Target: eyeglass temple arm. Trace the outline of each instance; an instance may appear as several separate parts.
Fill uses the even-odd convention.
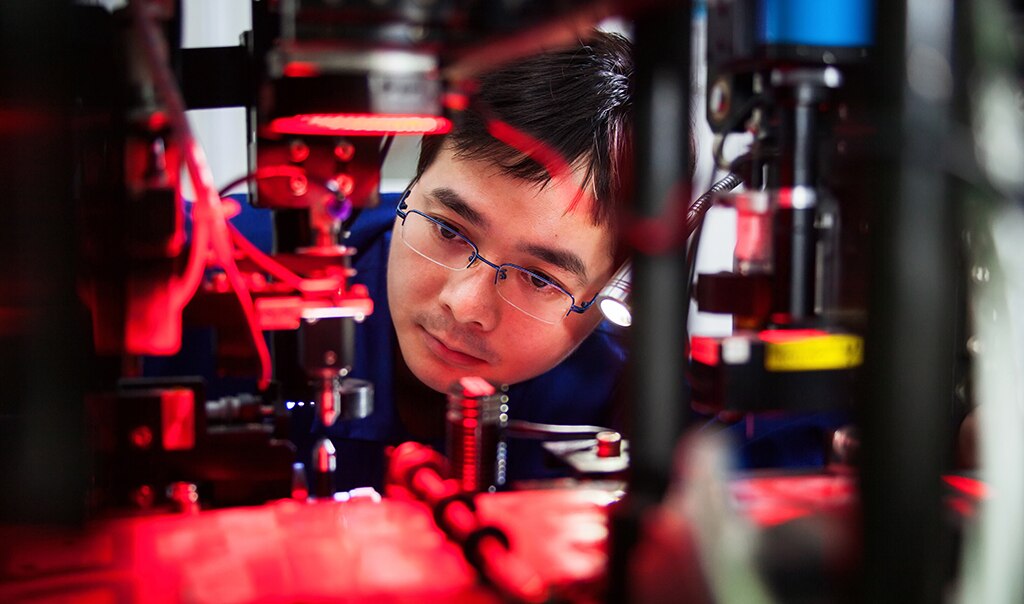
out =
[[[398,216],[404,219],[407,214],[406,210],[408,209],[407,199],[410,194],[411,190],[411,186],[405,190],[399,200],[396,208],[396,212]]]
[[[625,289],[628,294],[630,286],[631,260],[627,259],[603,287],[588,301],[580,305],[573,305],[570,310],[581,314],[592,306],[600,298],[607,297],[610,288],[614,286]]]
[[[592,299],[583,303],[579,305],[572,304],[570,308],[570,312],[583,313],[593,305],[597,298],[600,292],[597,293]]]

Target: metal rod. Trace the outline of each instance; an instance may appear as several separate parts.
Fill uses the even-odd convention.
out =
[[[877,3],[879,37],[877,97],[881,185],[875,194],[867,350],[867,393],[862,406],[863,447],[862,486],[864,530],[863,600],[871,602],[941,602],[947,541],[942,520],[941,475],[947,460],[947,419],[953,395],[953,367],[955,352],[956,225],[948,185],[937,153],[949,131],[951,92],[921,86],[922,76],[906,57],[929,57],[929,68],[951,65],[951,37],[954,19],[953,1],[945,0],[909,0]]]
[[[18,50],[6,53],[0,102],[4,107],[4,124],[0,131],[0,155],[6,159],[0,170],[0,188],[4,196],[4,219],[0,227],[0,378],[0,521],[78,524],[84,519],[90,471],[85,440],[85,395],[100,363],[93,363],[88,318],[75,289],[83,259],[78,245],[76,217],[95,208],[77,204],[73,194],[96,190],[103,177],[72,179],[71,165],[75,152],[102,137],[86,127],[106,109],[73,69],[89,69],[106,57],[99,45],[90,45],[82,23],[103,24],[93,11],[54,0],[34,2],[7,2],[0,5],[0,48]],[[70,136],[74,117],[81,121],[77,137]],[[82,104],[75,108],[76,93]]]
[[[688,307],[685,246],[681,244],[663,253],[649,255],[641,252],[634,254],[633,290],[636,316],[632,331],[631,378],[633,477],[631,490],[659,497],[666,486],[676,440],[680,433],[689,401],[684,382],[685,367],[683,319]],[[669,215],[672,204],[689,204],[689,100],[691,18],[689,1],[677,7],[645,16],[636,22],[637,87],[635,125],[636,214],[643,219]]]
[[[646,508],[660,500],[668,483],[675,445],[682,430],[689,405],[689,394],[684,382],[686,368],[684,319],[688,311],[689,286],[687,282],[685,240],[665,252],[649,255],[638,251],[633,258],[633,280],[634,320],[631,328],[632,346],[628,374],[630,378],[628,420],[631,455],[630,493],[613,520],[611,544],[609,602],[627,601],[630,593],[627,559],[637,535],[638,521]],[[635,139],[635,215],[642,220],[672,215],[674,208],[690,206],[690,109],[691,1],[685,1],[640,15],[635,22],[636,96],[634,117]]]

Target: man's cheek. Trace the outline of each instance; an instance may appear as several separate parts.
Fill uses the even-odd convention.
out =
[[[417,276],[416,272],[409,269],[408,263],[402,263],[394,269],[398,272],[393,275],[391,297],[394,298],[394,303],[400,307],[407,307],[414,303],[418,303],[430,290],[430,285],[423,275]]]
[[[533,345],[534,343],[526,341],[522,338],[504,339],[502,348],[498,352],[505,361],[504,370],[517,380],[532,377],[549,369],[553,362],[550,347]]]
[[[417,256],[413,258],[405,258],[401,266],[400,280],[402,291],[414,293],[420,296],[435,296],[439,293],[443,280],[437,271],[431,270],[437,266],[425,262],[415,262],[422,259]]]

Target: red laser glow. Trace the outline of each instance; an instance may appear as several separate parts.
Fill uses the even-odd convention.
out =
[[[304,114],[295,116],[273,119],[269,126],[271,131],[281,134],[308,135],[333,135],[342,134],[360,136],[369,136],[391,134],[445,134],[451,129],[451,122],[443,117],[423,115],[384,115],[362,114]]]

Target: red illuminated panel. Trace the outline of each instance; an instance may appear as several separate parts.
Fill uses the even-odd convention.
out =
[[[340,134],[361,136],[368,136],[390,134],[446,134],[451,128],[451,122],[444,117],[420,115],[329,114],[303,114],[285,118],[277,118],[270,123],[270,130],[280,134],[311,135],[336,135]]]
[[[169,355],[177,353],[181,347],[182,317],[180,307],[175,307],[176,284],[154,276],[129,279],[127,286],[127,308],[123,317],[115,311],[117,307],[105,303],[114,292],[108,291],[101,292],[106,297],[95,301],[92,307],[95,329],[94,336],[98,350],[114,352],[123,351],[132,354],[157,355]],[[123,321],[123,344],[119,339]]]
[[[789,329],[785,330],[765,330],[759,333],[759,336],[762,341],[770,343],[782,343],[829,335],[828,332],[816,329]]]
[[[694,360],[713,367],[719,363],[719,348],[718,341],[714,338],[703,336],[693,336],[691,339],[691,355]]]
[[[284,75],[287,77],[315,77],[319,75],[320,71],[316,64],[305,62],[294,61],[287,64],[284,69]]]
[[[164,451],[192,449],[195,445],[195,404],[193,391],[187,388],[174,388],[166,390],[161,393],[162,431],[162,443]]]

